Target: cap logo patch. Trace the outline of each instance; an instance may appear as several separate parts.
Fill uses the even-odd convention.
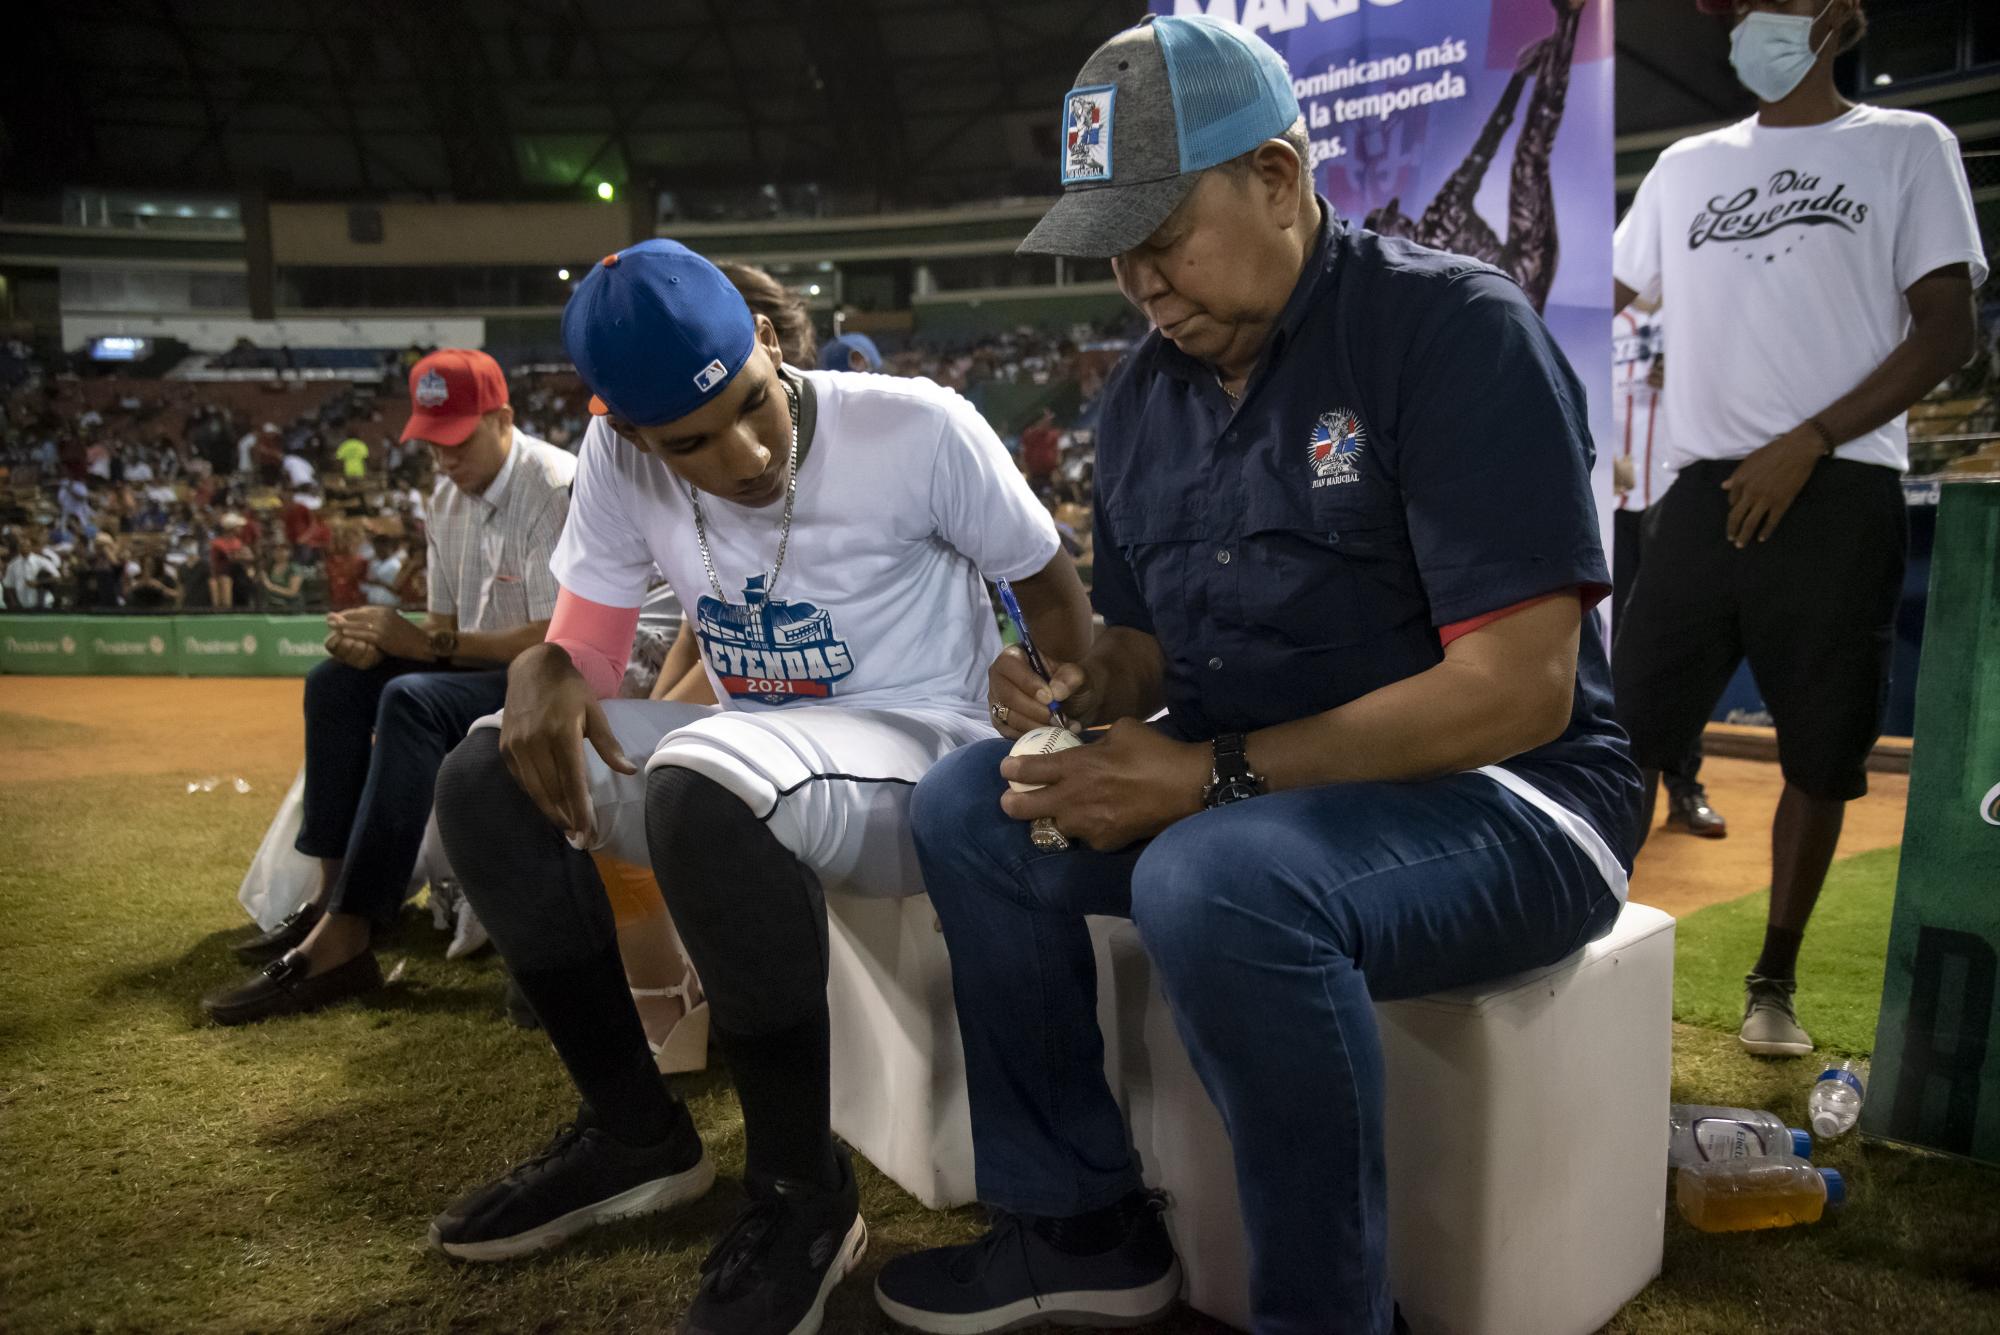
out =
[[[428,371],[419,379],[414,392],[414,397],[417,404],[424,409],[435,409],[445,404],[449,397],[448,385],[445,379],[436,369]]]
[[[713,360],[693,377],[694,383],[701,392],[706,393],[728,376],[726,368],[720,359]]]
[[[1063,119],[1064,143],[1060,176],[1063,185],[1111,180],[1112,174],[1112,124],[1116,85],[1078,87],[1066,94]]]

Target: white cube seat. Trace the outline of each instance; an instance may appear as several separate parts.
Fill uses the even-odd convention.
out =
[[[1391,1270],[1394,1291],[1415,1335],[1578,1335],[1599,1328],[1659,1272],[1664,1230],[1665,1124],[1670,1082],[1673,919],[1656,909],[1628,904],[1610,933],[1551,968],[1377,1008],[1385,1052]],[[865,902],[831,895],[834,1129],[926,1205],[956,1205],[973,1198],[970,1124],[945,951],[927,898]],[[1124,1110],[1147,1182],[1171,1194],[1170,1225],[1189,1277],[1189,1303],[1215,1318],[1248,1329],[1247,1253],[1226,1133],[1188,1060],[1135,929],[1122,919],[1092,919],[1108,1079]]]

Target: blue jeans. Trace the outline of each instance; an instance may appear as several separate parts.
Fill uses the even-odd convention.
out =
[[[363,671],[331,659],[316,666],[306,677],[304,700],[306,755],[302,824],[294,848],[309,857],[346,859],[327,904],[330,912],[363,915],[386,925],[396,918],[421,848],[439,766],[475,720],[502,708],[505,698],[506,671],[443,671],[394,657]]]
[[[966,1054],[979,1195],[989,1205],[1029,1215],[1067,1216],[1103,1207],[1140,1185],[1126,1129],[1103,1075],[1094,960],[1083,915],[1127,915],[1136,922],[1195,1068],[1229,1130],[1250,1245],[1253,1312],[1258,1332],[1387,1332],[1391,1328],[1383,1135],[1383,1061],[1372,1003],[1465,985],[1552,963],[1610,929],[1621,907],[1599,870],[1548,817],[1478,773],[1423,783],[1333,785],[1273,794],[1183,819],[1148,843],[1117,853],[1035,851],[1026,826],[1003,815],[998,767],[1010,744],[998,739],[959,750],[928,773],[913,798],[914,833],[925,877],[951,952],[956,1003]]]

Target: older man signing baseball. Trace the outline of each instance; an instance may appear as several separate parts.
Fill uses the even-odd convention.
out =
[[[996,740],[956,752],[921,781],[912,814],[923,868],[950,946],[970,1085],[979,1195],[1000,1213],[983,1241],[894,1259],[881,1271],[877,1300],[898,1322],[925,1331],[997,1331],[1025,1318],[1130,1325],[1173,1304],[1180,1278],[1158,1197],[1145,1192],[1103,1070],[1086,913],[1131,915],[1152,955],[1193,1062],[1228,1126],[1250,1241],[1259,1332],[1388,1332],[1394,1321],[1387,1269],[1382,1060],[1372,1001],[1427,993],[1551,963],[1609,929],[1622,906],[1633,845],[1638,775],[1611,715],[1605,650],[1586,610],[1609,585],[1591,501],[1584,393],[1521,290],[1492,267],[1344,225],[1311,189],[1304,129],[1285,66],[1254,37],[1203,19],[1159,18],[1117,35],[1086,63],[1063,107],[1063,195],[1022,249],[1112,259],[1121,289],[1157,326],[1107,386],[1099,438],[1095,603],[1107,626],[1079,662],[1052,665],[1047,687],[1012,650],[992,670],[994,714],[1022,727],[1045,720],[1052,695],[1073,723],[1111,725],[1099,742],[1031,758]]]

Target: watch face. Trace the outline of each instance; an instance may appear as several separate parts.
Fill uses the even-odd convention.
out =
[[[1208,801],[1210,807],[1225,805],[1250,798],[1258,795],[1258,789],[1246,781],[1231,779],[1216,784],[1211,791]]]

